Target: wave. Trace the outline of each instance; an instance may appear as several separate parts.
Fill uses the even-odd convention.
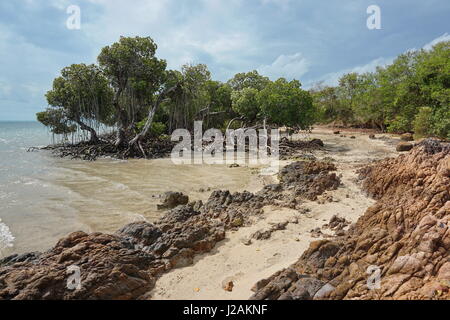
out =
[[[12,234],[8,226],[5,224],[1,222],[2,220],[0,219],[0,254],[1,254],[3,250],[13,247],[13,245],[15,238]]]
[[[7,144],[9,143],[9,141],[5,139],[1,138],[0,137],[0,142]]]

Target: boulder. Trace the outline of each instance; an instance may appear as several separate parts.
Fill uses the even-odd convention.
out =
[[[396,150],[399,152],[407,152],[413,149],[414,145],[411,143],[405,142],[401,142],[397,145]]]
[[[184,195],[183,193],[177,192],[166,192],[164,195],[162,204],[157,206],[158,210],[162,210],[171,209],[175,208],[180,205],[184,205],[188,204],[189,200],[188,196]]]

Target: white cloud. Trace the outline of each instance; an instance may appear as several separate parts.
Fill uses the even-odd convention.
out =
[[[93,46],[92,59],[98,54],[98,49],[117,41],[121,35],[127,36],[148,35],[152,37],[158,45],[158,56],[167,60],[170,68],[177,69],[186,63],[206,63],[213,66],[234,64],[236,70],[222,71],[214,75],[217,79],[225,80],[242,66],[242,60],[244,56],[254,54],[259,46],[256,42],[257,38],[252,31],[244,27],[247,22],[243,20],[236,20],[234,16],[244,2],[240,0],[223,1],[219,0],[202,0],[196,3],[196,6],[176,0],[136,0],[131,3],[119,0],[88,0],[93,4],[101,6],[102,13],[97,20],[83,23],[81,31],[87,36]],[[214,71],[223,70],[221,66]]]
[[[450,41],[450,35],[447,33],[446,33],[441,36],[433,40],[424,46],[423,49],[427,50],[431,50],[435,45],[441,42],[448,41]]]
[[[272,64],[260,66],[257,70],[263,75],[267,76],[273,80],[283,77],[289,79],[296,79],[300,80],[301,77],[309,71],[310,63],[301,53],[296,53],[292,55],[280,55]]]
[[[393,57],[385,58],[384,56],[379,58],[375,59],[366,64],[343,70],[337,72],[329,73],[320,78],[310,82],[306,85],[309,87],[318,82],[323,82],[323,84],[331,86],[335,86],[339,84],[339,79],[345,74],[351,73],[355,72],[360,74],[368,72],[375,72],[377,67],[382,67],[390,64],[396,59]],[[444,34],[437,38],[431,41],[422,47],[425,50],[432,50],[433,46],[441,42],[450,41],[450,36],[448,33],[444,33]],[[406,52],[418,50],[414,48],[404,51]]]
[[[366,64],[345,69],[337,72],[329,73],[315,80],[308,83],[306,87],[311,87],[314,83],[321,82],[325,85],[331,86],[335,86],[339,84],[339,80],[344,74],[353,73],[363,74],[364,73],[377,71],[376,70],[377,67],[382,67],[392,63],[394,60],[394,58],[387,58],[381,57],[376,59],[375,59]]]

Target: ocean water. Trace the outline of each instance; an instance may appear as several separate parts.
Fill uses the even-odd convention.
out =
[[[0,122],[0,258],[11,254],[48,250],[61,238],[74,231],[97,232],[114,232],[126,224],[135,221],[153,221],[163,214],[155,208],[160,201],[160,195],[167,191],[180,191],[186,193],[193,200],[207,200],[209,192],[201,192],[200,189],[227,189],[233,191],[248,189],[252,192],[252,186],[256,189],[250,170],[243,168],[229,168],[225,166],[206,166],[174,165],[169,159],[120,161],[111,159],[103,159],[93,162],[56,158],[47,151],[26,152],[31,147],[52,144],[52,135],[48,133],[47,129],[37,122]]]

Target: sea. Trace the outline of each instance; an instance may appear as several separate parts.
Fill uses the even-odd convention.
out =
[[[209,165],[175,165],[168,159],[147,160],[141,159],[131,160],[101,159],[93,162],[55,157],[50,151],[29,148],[46,146],[58,140],[44,126],[37,122],[0,122],[0,258],[14,254],[48,250],[61,238],[75,231],[113,233],[126,224],[138,221],[154,221],[163,215],[156,207],[161,201],[161,195],[168,191],[177,191],[186,193],[192,200],[207,200],[210,193],[205,191],[219,189],[237,191],[251,188],[254,182],[253,173],[246,168],[235,168],[231,169],[226,166]]]

